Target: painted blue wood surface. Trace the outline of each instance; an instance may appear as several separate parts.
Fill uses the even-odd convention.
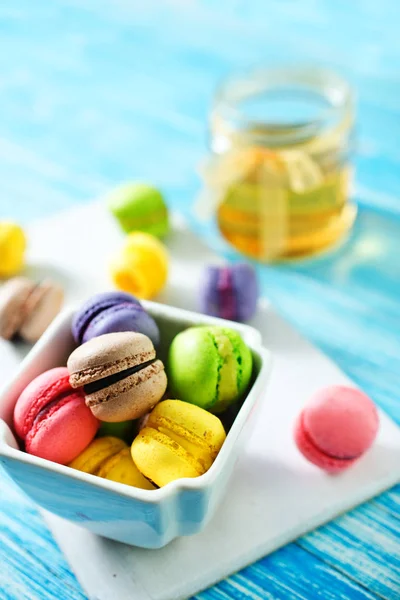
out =
[[[357,174],[356,196],[361,211],[351,240],[335,256],[308,264],[260,269],[264,289],[281,313],[323,349],[395,419],[400,423],[400,78],[400,5],[397,0],[253,0],[146,0],[34,0],[4,0],[0,5],[0,218],[11,217],[25,222],[89,200],[120,180],[140,177],[161,185],[173,207],[188,214],[200,183],[195,170],[207,147],[206,116],[216,82],[231,70],[259,62],[285,60],[327,65],[340,70],[357,88],[359,99],[359,132],[356,156]],[[339,599],[400,598],[400,485],[377,499],[279,551],[198,596],[203,600],[219,600],[228,598]],[[1,472],[0,553],[0,599],[81,599],[85,596],[32,503]]]

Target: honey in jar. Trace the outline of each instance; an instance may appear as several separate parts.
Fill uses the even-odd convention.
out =
[[[285,259],[314,255],[338,243],[351,228],[356,214],[356,208],[349,198],[351,181],[350,154],[353,130],[353,100],[349,85],[339,77],[323,70],[286,68],[261,70],[233,78],[225,83],[218,92],[211,116],[211,144],[213,153],[204,170],[206,194],[214,212],[220,232],[227,241],[243,254],[262,261]]]

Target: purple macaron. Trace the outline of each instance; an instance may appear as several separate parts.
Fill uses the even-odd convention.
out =
[[[259,293],[257,280],[254,268],[250,265],[246,263],[238,263],[238,264],[223,266],[208,266],[204,271],[200,286],[199,295],[200,308],[201,312],[213,316],[235,321],[247,321],[253,316],[256,310]]]
[[[88,300],[75,315],[72,324],[72,334],[77,344],[81,344],[101,335],[109,333],[131,331],[142,333],[150,338],[155,346],[159,344],[160,336],[157,324],[135,297],[127,293],[115,291],[97,294]]]

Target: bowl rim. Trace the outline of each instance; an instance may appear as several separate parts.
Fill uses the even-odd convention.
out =
[[[134,500],[149,504],[156,504],[170,497],[186,491],[200,491],[212,486],[227,463],[231,452],[236,443],[244,425],[258,398],[265,390],[272,367],[272,354],[262,345],[260,332],[249,325],[230,321],[155,302],[143,301],[143,305],[147,308],[152,316],[160,316],[199,325],[205,324],[220,325],[232,328],[245,335],[246,342],[253,352],[257,354],[260,360],[260,370],[229,431],[222,447],[215,460],[207,472],[197,478],[182,478],[175,480],[160,488],[153,490],[145,490],[109,480],[62,465],[27,453],[9,444],[6,438],[17,439],[6,422],[0,418],[0,456],[30,465],[92,485],[99,489],[104,489]],[[4,396],[12,391],[19,379],[36,357],[55,341],[63,327],[70,322],[78,307],[71,306],[64,309],[56,318],[41,338],[26,355],[11,379],[0,391],[0,404]]]

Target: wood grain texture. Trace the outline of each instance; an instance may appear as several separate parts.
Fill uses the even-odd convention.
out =
[[[205,120],[216,81],[233,69],[265,61],[289,60],[330,66],[341,71],[356,86],[359,98],[359,127],[355,161],[357,168],[356,197],[361,211],[350,241],[332,257],[306,264],[259,269],[264,289],[281,313],[328,354],[396,420],[400,423],[400,171],[399,44],[400,4],[395,0],[278,0],[264,1],[200,0],[84,0],[19,0],[0,3],[0,66],[2,95],[0,129],[0,215],[25,222],[91,199],[120,180],[139,177],[163,186],[171,205],[191,218],[190,207],[200,185],[195,169],[206,151],[207,140]],[[394,600],[400,597],[400,486],[197,596],[201,600],[235,598],[307,599],[384,598]],[[0,553],[0,599],[79,599],[85,597],[32,503],[1,472]],[[210,231],[193,222],[193,226],[219,248]]]

